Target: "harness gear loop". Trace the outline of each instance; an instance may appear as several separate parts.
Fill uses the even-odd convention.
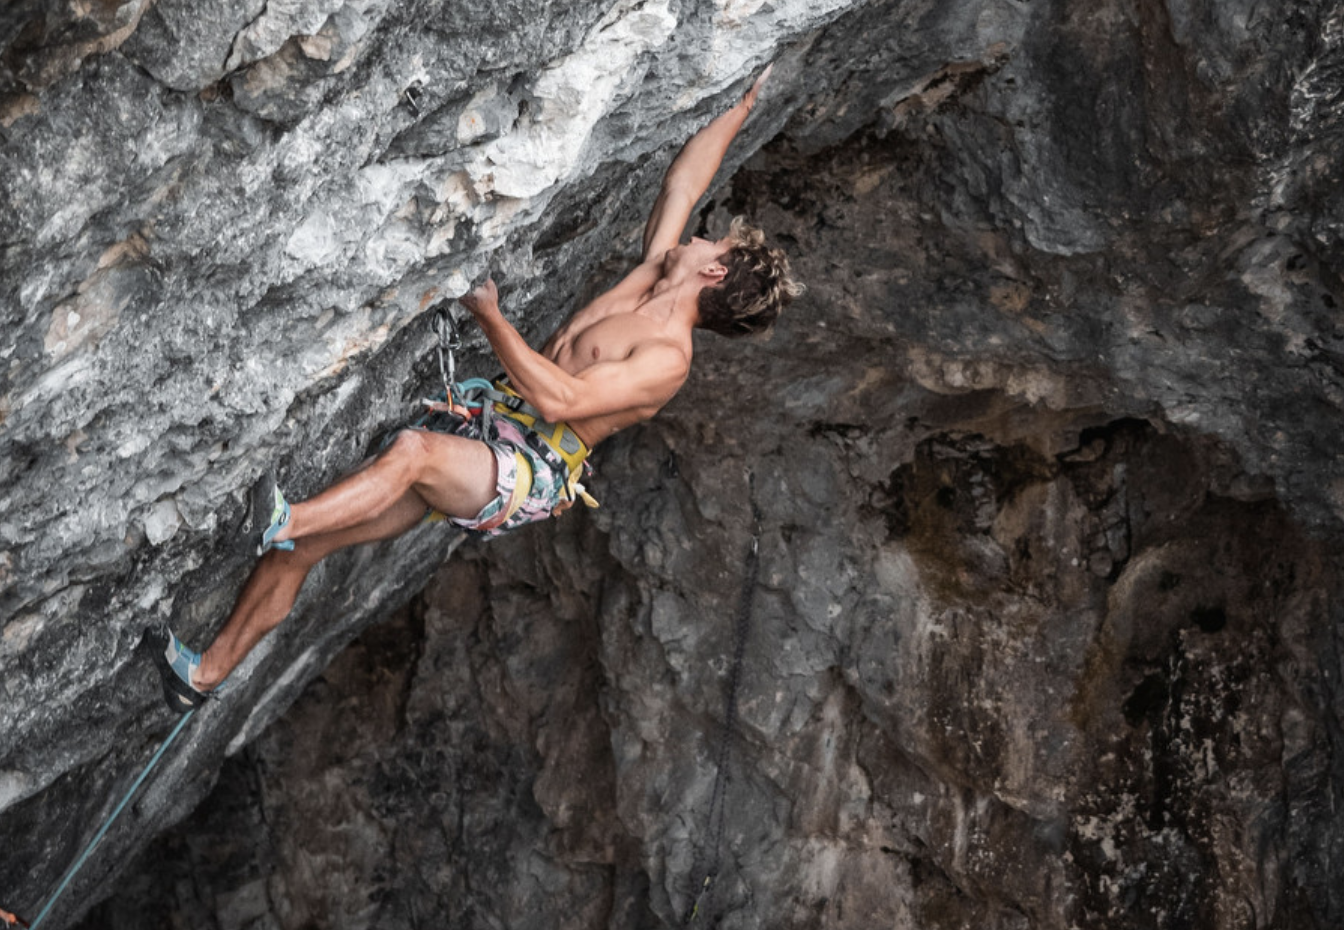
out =
[[[471,411],[479,408],[482,419],[486,422],[492,416],[503,416],[513,420],[543,441],[564,464],[567,472],[563,495],[570,501],[582,500],[589,507],[596,508],[600,504],[586,490],[582,483],[590,449],[566,422],[554,423],[545,420],[541,413],[502,379],[492,383],[478,377],[457,384],[458,403]]]
[[[584,464],[590,450],[578,435],[565,423],[551,423],[543,419],[540,413],[507,384],[501,381],[495,385],[499,392],[492,395],[495,413],[509,417],[529,429],[541,438],[565,463],[568,473],[565,485],[565,495],[570,501],[581,500],[591,509],[600,505],[584,488],[581,482],[584,472]]]

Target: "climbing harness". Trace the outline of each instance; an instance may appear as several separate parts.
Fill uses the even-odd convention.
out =
[[[759,572],[759,548],[761,516],[754,494],[754,477],[748,473],[748,491],[753,517],[753,533],[747,558],[734,631],[733,659],[726,688],[722,732],[715,752],[716,772],[707,819],[709,837],[693,859],[690,877],[692,883],[699,879],[699,886],[692,885],[693,897],[682,924],[691,925],[709,905],[721,865],[721,847],[725,828],[729,754],[737,726],[738,693],[741,679],[750,624],[752,605]]]
[[[31,924],[26,923],[14,915],[0,910],[0,919],[12,925],[16,924],[33,930],[37,930],[59,900],[74,877],[85,864],[113,824],[137,792],[143,783],[197,710],[193,708],[184,713],[174,728],[155,753],[121,800],[66,873],[53,893]]]
[[[568,501],[582,500],[588,507],[598,507],[598,502],[585,490],[581,481],[585,474],[589,448],[566,423],[550,423],[502,378],[493,382],[480,377],[457,382],[455,352],[461,348],[461,334],[451,312],[444,303],[435,308],[433,320],[439,369],[443,386],[442,401],[427,399],[421,401],[428,411],[413,425],[435,431],[456,432],[463,423],[479,417],[487,424],[493,415],[505,416],[517,422],[529,433],[538,437],[564,464],[567,470],[564,495]],[[522,504],[529,482],[521,483],[524,493],[515,495],[501,522],[505,522]],[[530,470],[524,458],[519,455],[520,467]]]

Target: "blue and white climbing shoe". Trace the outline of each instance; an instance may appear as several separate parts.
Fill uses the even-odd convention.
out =
[[[192,672],[200,666],[200,655],[191,651],[165,626],[159,625],[146,630],[144,641],[160,675],[165,701],[175,713],[182,714],[195,709],[207,700],[208,695],[194,688],[191,682]]]
[[[293,540],[276,541],[275,538],[290,520],[290,506],[269,474],[260,484],[254,496],[253,513],[253,527],[266,526],[262,530],[256,554],[259,556],[272,549],[287,551],[293,550],[295,545]]]

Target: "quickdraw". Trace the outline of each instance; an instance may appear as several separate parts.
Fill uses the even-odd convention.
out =
[[[414,425],[434,428],[427,420],[436,415],[447,415],[467,420],[479,415],[487,404],[487,400],[481,397],[473,396],[493,388],[490,382],[480,378],[472,378],[462,382],[456,382],[456,351],[461,348],[462,342],[461,334],[454,317],[445,302],[438,305],[435,309],[432,325],[437,340],[436,349],[442,386],[442,400],[424,398],[421,402],[427,413]]]
[[[441,305],[435,311],[433,327],[438,340],[437,351],[439,367],[447,401],[452,403],[452,388],[455,378],[456,367],[455,353],[461,346],[461,336],[451,313]]]

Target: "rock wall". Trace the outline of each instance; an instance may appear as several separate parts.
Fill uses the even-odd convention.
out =
[[[199,639],[217,624],[250,562],[235,534],[246,488],[270,462],[300,495],[349,467],[432,380],[422,308],[488,267],[506,275],[505,303],[534,338],[623,265],[666,158],[768,58],[782,64],[729,169],[771,139],[700,215],[713,229],[748,211],[789,248],[811,289],[767,343],[702,342],[692,383],[659,420],[602,447],[597,486],[605,507],[441,560],[456,544],[437,529],[340,557],[309,584],[299,610],[245,669],[235,697],[210,707],[74,887],[64,923],[119,886],[89,926],[665,926],[680,922],[713,841],[708,814],[751,512],[745,473],[752,473],[763,533],[717,878],[701,915],[726,927],[1327,927],[1341,922],[1341,666],[1340,263],[1344,18],[1323,2],[1270,11],[1249,3],[958,4],[550,4],[538,7],[332,4],[208,13],[163,0],[66,20],[29,3],[5,11],[4,190],[16,222],[0,255],[5,297],[4,663],[0,825],[23,840],[0,853],[0,905],[30,914],[168,726],[134,646],[145,624],[167,617]],[[195,805],[223,769],[219,787],[198,813],[121,872],[128,855]],[[409,609],[344,645],[423,587]]]

